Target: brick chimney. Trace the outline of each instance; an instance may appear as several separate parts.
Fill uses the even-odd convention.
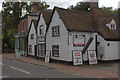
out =
[[[92,15],[92,25],[95,29],[96,31],[98,24],[99,26],[99,23],[100,11],[98,7],[98,0],[90,0],[90,11]]]
[[[33,3],[33,7],[32,5],[33,9],[33,12],[37,12],[38,10],[38,4],[37,3]]]

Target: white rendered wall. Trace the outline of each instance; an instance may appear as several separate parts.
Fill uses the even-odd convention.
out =
[[[36,39],[36,31],[33,23],[32,23],[30,31],[28,35],[28,54],[31,55],[35,55],[35,51]],[[32,54],[29,54],[29,45],[32,45]],[[34,34],[34,39],[31,39],[31,34]]]
[[[116,41],[106,41],[105,44],[105,55],[103,56],[105,56],[104,60],[115,60],[120,59],[120,57],[118,55],[119,51],[118,50],[119,46],[117,45],[120,44],[120,42]],[[109,47],[108,45],[109,42]]]
[[[118,57],[119,51],[120,42],[116,41],[107,41],[100,35],[98,35],[98,42],[100,42],[99,46],[98,47],[98,59],[100,59],[100,56],[103,55],[102,60],[113,60],[120,59],[120,57]],[[108,46],[108,42],[109,44],[111,46]]]
[[[50,24],[49,28],[47,32],[46,39],[46,50],[50,50],[52,54],[52,45],[59,45],[59,57],[53,57],[51,53],[51,58],[53,59],[67,61],[71,61],[68,47],[68,32],[66,28],[61,19],[60,19],[58,14],[56,10],[53,15],[52,22]],[[57,26],[58,24],[60,27],[60,36],[54,37],[52,37],[52,28],[53,26]]]
[[[85,54],[83,54],[83,60],[88,60],[87,53],[88,50],[96,50],[95,47],[95,33],[85,32],[70,32],[69,35],[69,50],[70,56],[70,60],[72,60],[72,51],[77,50],[81,50],[82,51],[85,46],[81,46],[77,47],[73,46],[73,36],[76,35],[85,35],[85,45],[86,45],[90,37],[93,37],[94,38],[92,42],[88,48]],[[71,34],[71,35],[70,36],[70,34]]]
[[[45,38],[46,30],[46,24],[42,14],[41,14],[39,22],[37,27],[37,31],[38,41],[37,39],[38,43],[38,44],[43,43],[45,43],[45,41],[43,42],[39,42],[40,38],[40,37],[44,36]],[[40,35],[40,25],[43,25],[43,35]]]

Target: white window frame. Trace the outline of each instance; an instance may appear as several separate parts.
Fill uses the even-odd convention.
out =
[[[43,27],[43,25],[40,25],[39,28],[39,34],[42,35],[44,34]]]
[[[60,26],[59,25],[57,26],[52,27],[52,35],[53,37],[58,36],[60,36]]]

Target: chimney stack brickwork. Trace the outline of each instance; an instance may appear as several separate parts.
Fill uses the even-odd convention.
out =
[[[92,16],[91,15],[92,19],[92,25],[95,29],[96,31],[99,23],[100,11],[98,5],[98,0],[90,0],[90,8]]]
[[[33,12],[37,12],[38,10],[38,5],[39,4],[35,3],[33,5]]]

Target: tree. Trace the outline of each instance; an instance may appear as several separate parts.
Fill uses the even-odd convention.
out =
[[[101,7],[100,9],[102,13],[111,14],[118,15],[118,9],[114,9],[114,11],[112,7],[103,7],[105,6]]]
[[[88,2],[79,2],[74,6],[72,5],[67,8],[68,9],[73,10],[84,11],[88,12],[90,7],[90,3]]]
[[[90,2],[78,2],[75,6],[73,5],[69,6],[67,9],[73,10],[82,11],[89,12],[90,10]],[[118,15],[118,9],[114,9],[114,11],[112,7],[104,7],[104,6],[100,8],[100,11],[103,13],[111,14]]]
[[[2,32],[3,38],[3,43],[6,43],[8,46],[8,48],[14,48],[14,39],[13,34],[17,33],[18,23],[20,22],[21,18],[25,16],[25,15],[30,13],[32,12],[32,8],[33,2],[28,2],[30,3],[26,2],[3,2],[2,7],[3,7],[2,14],[2,30],[3,34]],[[38,3],[39,7],[37,8],[40,10],[45,9],[49,7],[50,6],[46,4],[48,3],[42,2]]]

